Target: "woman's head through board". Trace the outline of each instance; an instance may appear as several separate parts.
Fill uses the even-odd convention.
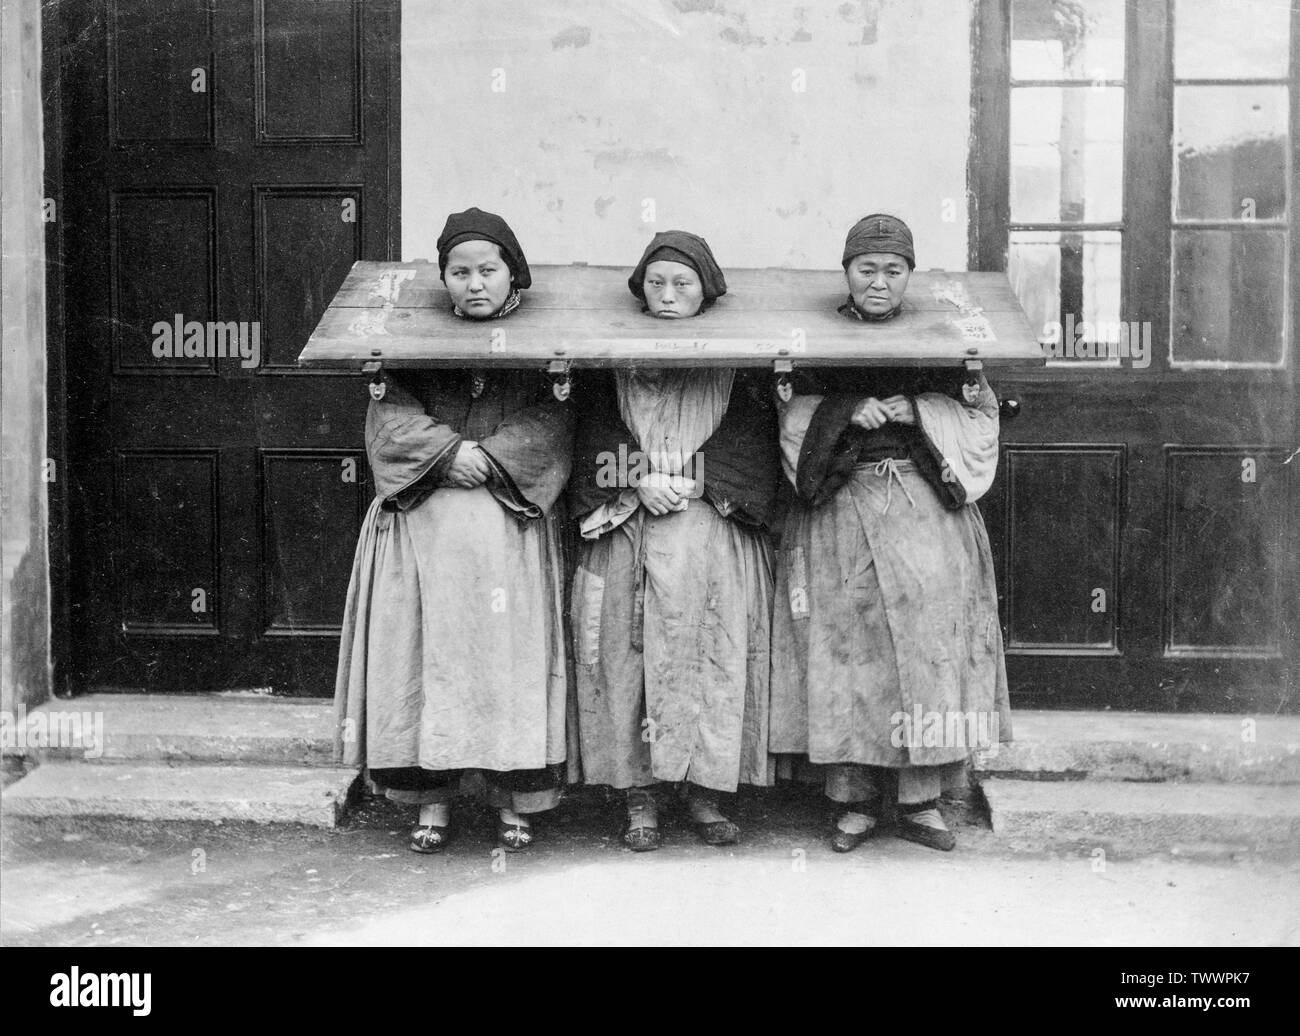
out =
[[[474,208],[450,215],[438,240],[438,249],[440,273],[458,315],[474,319],[488,319],[508,311],[519,304],[518,292],[531,286],[531,275],[521,247],[509,225],[498,215]]]
[[[915,261],[911,230],[901,219],[885,214],[873,214],[858,221],[849,231],[846,239],[842,261],[852,306],[861,317],[873,320],[886,320],[899,312]]]
[[[646,249],[628,281],[630,291],[645,303],[645,311],[655,317],[666,319],[681,319],[698,315],[727,290],[724,276],[707,243],[702,237],[683,231],[668,231],[656,234]]]

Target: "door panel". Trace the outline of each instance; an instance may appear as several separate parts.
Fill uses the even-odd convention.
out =
[[[63,50],[62,98],[71,489],[72,679],[78,687],[188,691],[270,686],[277,694],[332,694],[339,624],[361,518],[373,494],[360,443],[368,393],[354,376],[304,373],[293,362],[353,261],[395,256],[398,82],[396,3],[337,0],[98,0],[52,7]]]
[[[353,553],[369,498],[356,488],[365,471],[364,452],[260,450],[263,545],[263,569],[258,583],[262,591],[262,636],[337,638],[340,610],[351,575]]]
[[[1077,654],[1115,654],[1119,650],[1117,609],[1124,466],[1123,446],[1038,445],[1008,447],[1002,457],[1002,478],[1006,481],[1005,551],[1000,568],[1003,574],[1003,611],[1009,649],[1024,652],[1043,651]]]
[[[174,314],[181,313],[185,319],[206,323],[218,311],[217,287],[216,192],[214,188],[113,191],[109,199],[110,262],[114,277],[108,324],[112,338],[114,374],[172,375],[179,370],[189,373],[216,374],[216,362],[201,356],[187,358],[177,353],[161,358],[153,355],[153,325],[160,320],[174,324]]]
[[[1165,539],[1168,546],[1165,588],[1165,654],[1170,657],[1186,656],[1282,658],[1282,618],[1281,575],[1287,568],[1283,536],[1286,451],[1274,448],[1213,447],[1169,447],[1166,451],[1166,501]]]
[[[256,36],[255,96],[257,105],[257,141],[262,144],[358,143],[361,139],[363,109],[361,91],[362,67],[359,44],[363,32],[361,0],[323,4],[316,0],[255,0]],[[312,32],[303,33],[303,26],[311,26]]]
[[[134,0],[109,0],[107,5],[108,89],[111,97],[109,139],[115,147],[147,142],[211,146],[215,117],[214,90],[194,90],[196,69],[206,78],[212,74],[215,45],[213,10],[210,0],[161,0],[147,4]],[[98,48],[104,44],[102,29],[83,43]]]
[[[362,259],[364,188],[360,185],[317,185],[296,187],[254,186],[256,273],[255,294],[261,329],[262,373],[302,372],[296,365],[296,357],[355,260]]]
[[[137,450],[120,452],[117,468],[118,545],[122,625],[125,633],[168,637],[220,632],[219,459],[216,450],[196,451]]]

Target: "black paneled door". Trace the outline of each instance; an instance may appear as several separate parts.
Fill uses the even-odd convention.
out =
[[[45,31],[59,33],[68,368],[71,493],[71,676],[76,687],[188,691],[259,687],[296,695],[330,695],[344,598],[360,521],[371,495],[361,442],[367,391],[355,376],[300,373],[293,360],[354,260],[396,256],[397,196],[397,3],[351,0],[76,0],[51,6]]]

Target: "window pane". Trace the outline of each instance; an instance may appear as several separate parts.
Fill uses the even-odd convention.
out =
[[[1179,219],[1285,219],[1287,210],[1288,97],[1286,87],[1212,86],[1179,86],[1175,95],[1175,217]]]
[[[1120,316],[1121,254],[1121,233],[1112,231],[1066,232],[1019,232],[1009,234],[1008,277],[1035,333],[1044,341],[1066,342],[1080,339],[1116,341]]]
[[[1014,79],[1124,79],[1124,0],[1012,0],[1011,74]]]
[[[1122,213],[1122,153],[1124,89],[1081,87],[1013,88],[1011,102],[1011,219],[1015,222],[1107,222],[1120,220]]]
[[[1290,29],[1290,3],[1286,0],[1177,0],[1175,8],[1175,76],[1179,78],[1286,78],[1289,73]]]
[[[1176,230],[1173,234],[1172,358],[1176,361],[1280,362],[1283,355],[1283,331],[1286,299],[1286,232],[1258,230]]]

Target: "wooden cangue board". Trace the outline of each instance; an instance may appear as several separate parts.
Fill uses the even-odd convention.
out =
[[[768,366],[786,360],[795,366],[902,365],[931,366],[978,360],[987,366],[1044,364],[1044,355],[1003,273],[915,271],[898,317],[882,323],[860,322],[835,310],[847,298],[844,277],[840,270],[735,269],[727,271],[728,293],[700,316],[681,320],[656,319],[644,313],[625,283],[631,269],[574,265],[532,267],[533,287],[523,292],[523,306],[501,320],[478,321],[455,317],[435,262],[356,262],[298,358],[300,367],[360,370],[365,363],[390,368],[573,366]]]

